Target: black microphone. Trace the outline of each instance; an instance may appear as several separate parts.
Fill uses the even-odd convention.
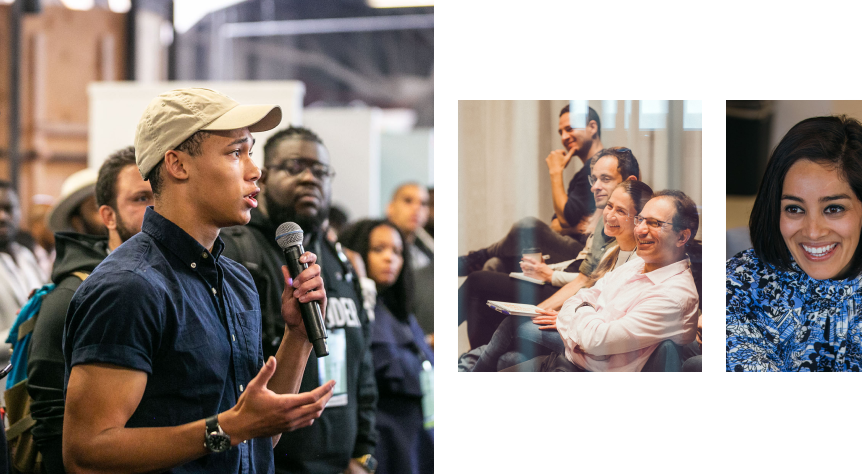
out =
[[[290,277],[295,279],[308,265],[299,261],[300,256],[304,253],[303,244],[303,232],[299,225],[292,222],[285,222],[277,228],[275,239],[284,252]],[[308,339],[313,345],[316,357],[328,356],[326,341],[327,336],[318,301],[312,301],[299,304]]]

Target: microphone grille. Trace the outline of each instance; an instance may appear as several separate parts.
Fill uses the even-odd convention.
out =
[[[276,232],[275,238],[279,246],[283,249],[287,249],[290,247],[301,244],[303,240],[303,232],[299,225],[292,222],[285,222],[279,226]]]

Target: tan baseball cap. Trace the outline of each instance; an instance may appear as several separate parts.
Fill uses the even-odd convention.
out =
[[[136,161],[142,177],[146,180],[151,170],[162,161],[167,151],[176,147],[196,132],[202,130],[233,130],[248,127],[251,132],[257,132],[270,130],[278,126],[282,117],[281,108],[277,105],[242,105],[230,98],[213,90],[201,88],[189,88],[169,91],[161,94],[148,104],[137,126],[135,138]]]

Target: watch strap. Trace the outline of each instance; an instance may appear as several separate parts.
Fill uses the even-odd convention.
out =
[[[224,432],[218,422],[218,415],[214,415],[205,419],[205,430],[206,428],[204,446],[208,451],[218,453],[230,449],[230,436]]]
[[[207,434],[214,433],[223,434],[223,431],[218,423],[218,414],[212,416],[205,419],[206,426],[206,430]]]

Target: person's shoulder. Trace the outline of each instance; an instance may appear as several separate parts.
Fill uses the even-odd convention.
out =
[[[91,293],[99,294],[106,291],[126,294],[130,296],[143,295],[151,296],[155,292],[161,292],[165,291],[169,282],[166,277],[164,268],[169,266],[165,257],[157,247],[152,239],[139,233],[118,247],[107,256],[80,285],[78,293],[84,294]]]
[[[737,254],[726,261],[726,278],[728,287],[733,287],[752,282],[759,279],[768,272],[767,266],[759,258],[753,249],[748,249]]]

